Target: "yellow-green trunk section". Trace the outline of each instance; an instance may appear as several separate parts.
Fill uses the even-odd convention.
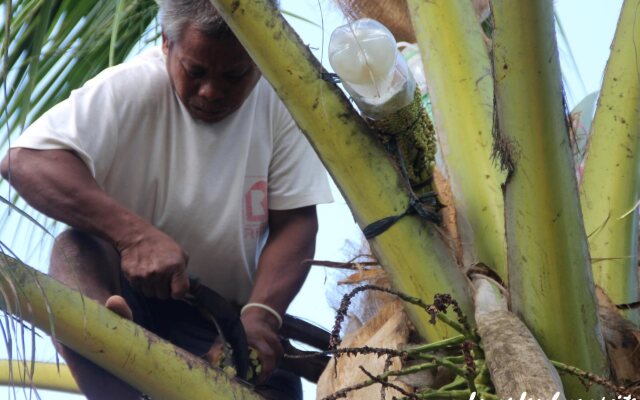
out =
[[[638,46],[640,39],[640,0],[626,0],[623,6],[606,71],[592,130],[581,190],[581,199],[586,231],[588,235],[595,283],[603,288],[615,304],[638,301],[637,246],[638,212],[635,208],[640,196],[640,137],[640,79],[638,68],[640,61]],[[627,316],[639,323],[638,311],[629,312]]]
[[[552,0],[527,1],[495,0],[492,3],[495,23],[494,40],[494,72],[498,128],[497,144],[503,161],[510,169],[505,188],[505,211],[509,269],[509,288],[513,309],[532,331],[549,357],[597,374],[607,375],[607,363],[599,326],[587,242],[581,216],[576,180],[568,140],[568,131],[555,36]],[[577,379],[565,378],[564,382],[567,398],[601,398],[600,389],[593,387],[589,392]]]
[[[0,255],[0,291],[3,295],[2,309],[27,321],[48,333],[54,330],[56,339],[128,383],[154,398],[166,400],[203,399],[262,399],[247,386],[230,378],[221,371],[210,367],[202,360],[174,346],[143,329],[132,322],[121,318],[93,300],[85,297],[47,276],[5,255]]]
[[[405,182],[382,147],[336,86],[322,79],[322,68],[279,13],[265,0],[211,0],[279,95],[329,171],[351,208],[356,220],[361,228],[381,219],[404,212],[409,203]],[[434,227],[415,216],[409,216],[402,219],[387,231],[369,242],[372,250],[389,274],[395,289],[430,302],[436,293],[450,293],[461,305],[464,311],[471,315],[471,304],[465,279],[453,259],[451,249]],[[429,316],[414,307],[409,307],[408,312],[421,335],[428,339],[436,340],[455,333],[439,324],[434,327],[429,322]]]
[[[63,364],[40,362],[35,362],[32,364],[30,360],[0,360],[0,385],[7,386],[20,386],[30,388],[43,389],[69,393],[81,393],[67,365]]]
[[[506,250],[504,227],[504,213],[501,186],[504,176],[495,166],[491,159],[492,148],[493,86],[489,57],[471,1],[433,0],[409,0],[408,4],[422,56],[438,139],[454,196],[459,228],[464,245],[465,263],[481,262],[497,272],[503,280],[507,281]]]

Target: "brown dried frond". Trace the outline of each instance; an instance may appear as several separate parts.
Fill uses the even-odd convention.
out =
[[[364,366],[371,374],[379,374],[389,369],[398,370],[402,368],[402,357],[394,357],[390,363],[382,354],[401,355],[393,352],[379,350],[383,349],[394,349],[398,351],[407,345],[411,329],[411,325],[400,301],[395,299],[383,306],[374,317],[368,320],[363,326],[358,329],[346,334],[342,342],[341,349],[361,348],[356,351],[350,351],[349,356],[344,356],[332,359],[318,382],[317,391],[318,398],[329,397],[342,389],[349,388],[367,379],[366,375],[360,370],[359,366]],[[380,388],[375,386],[362,387],[356,392],[349,390],[339,397],[332,398],[360,399],[380,398]],[[386,393],[389,398],[402,396],[402,392],[390,388]],[[405,391],[411,389],[408,385],[404,385],[399,381],[393,382]],[[372,347],[377,349],[369,351]]]
[[[404,41],[412,43],[417,42],[412,25],[406,0],[333,0],[339,6],[343,13],[353,20],[367,17],[377,20],[387,27],[393,34],[397,41]],[[484,21],[489,15],[489,0],[471,0],[477,17],[479,21]]]
[[[439,201],[445,206],[441,211],[442,218],[443,222],[441,226],[445,236],[448,240],[455,253],[457,260],[463,260],[463,247],[462,242],[458,228],[458,224],[456,211],[453,193],[447,177],[443,173],[439,168],[434,168],[434,183],[438,196]]]
[[[372,269],[362,269],[337,282],[340,285],[357,285],[366,282],[376,285],[387,286],[389,285],[387,273],[381,268],[380,267]]]
[[[640,381],[640,329],[631,322],[624,318],[616,306],[602,289],[597,286],[596,290],[599,306],[599,315],[602,326],[602,330],[615,379],[618,384],[625,385],[631,382],[636,382]]]
[[[416,42],[415,36],[410,19],[406,1],[390,0],[369,1],[349,0],[335,0],[345,15],[354,20],[367,17],[377,20],[387,27],[393,34],[397,41],[404,41],[412,43]]]

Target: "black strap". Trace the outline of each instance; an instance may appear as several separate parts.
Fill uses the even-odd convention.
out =
[[[440,215],[425,208],[424,205],[428,205],[440,209],[442,206],[437,200],[435,193],[431,192],[424,195],[425,196],[411,198],[408,207],[403,213],[393,216],[383,218],[372,223],[366,226],[363,230],[366,239],[371,239],[383,233],[405,216],[416,214],[422,218],[436,223],[440,223],[441,219]]]
[[[390,153],[395,153],[396,157],[398,158],[401,172],[409,191],[409,204],[404,212],[400,214],[383,218],[372,223],[366,226],[363,230],[366,239],[371,239],[383,233],[405,216],[409,215],[416,214],[422,218],[438,224],[442,221],[441,216],[436,212],[444,206],[438,200],[435,192],[429,192],[421,196],[417,196],[411,186],[407,171],[405,165],[405,161],[401,153],[398,148],[395,138],[391,138],[387,146]]]

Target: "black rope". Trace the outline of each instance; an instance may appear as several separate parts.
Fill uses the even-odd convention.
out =
[[[404,212],[395,216],[386,217],[370,224],[366,226],[363,230],[364,235],[367,240],[375,237],[383,233],[396,223],[399,220],[410,213],[414,209],[410,205]]]
[[[437,223],[441,223],[441,217],[436,213],[429,210],[425,209],[424,205],[427,204],[439,209],[442,207],[438,201],[435,193],[431,192],[419,197],[410,198],[409,205],[403,213],[393,216],[386,217],[376,221],[366,226],[363,230],[366,239],[371,239],[383,233],[405,216],[410,215],[417,215],[424,219]]]
[[[403,155],[398,148],[395,138],[391,138],[388,143],[388,149],[390,153],[394,153],[398,158],[401,172],[409,191],[409,204],[404,212],[397,215],[386,217],[376,221],[366,226],[363,230],[366,239],[371,239],[383,233],[405,216],[416,214],[422,218],[438,224],[442,221],[441,216],[436,212],[444,206],[438,200],[435,192],[429,192],[421,196],[417,196],[411,186]],[[426,206],[436,210],[434,212],[424,207]]]

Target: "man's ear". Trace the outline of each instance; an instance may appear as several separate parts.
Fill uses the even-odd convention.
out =
[[[162,50],[165,55],[168,55],[169,49],[171,44],[170,41],[167,36],[163,31],[162,34]]]

